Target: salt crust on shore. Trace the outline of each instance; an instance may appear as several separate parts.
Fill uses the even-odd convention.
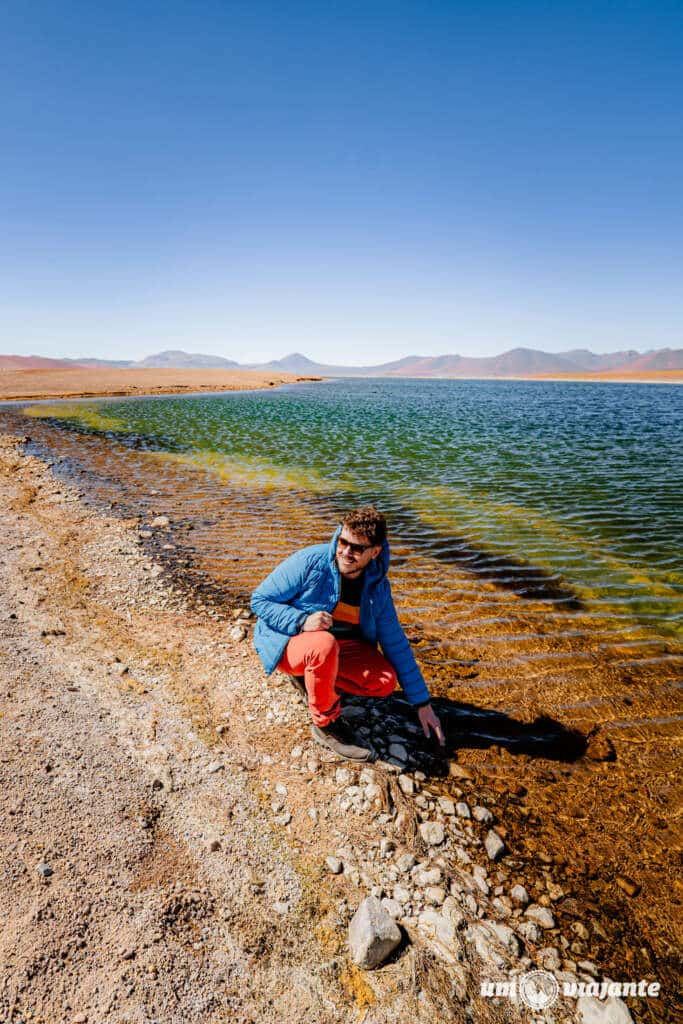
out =
[[[434,909],[426,912],[434,931],[408,929],[413,943],[381,971],[367,977],[348,961],[345,926],[364,895],[352,873],[331,876],[324,861],[337,847],[393,850],[374,820],[378,816],[335,813],[334,808],[357,770],[344,769],[309,743],[307,713],[279,678],[267,683],[247,640],[231,639],[233,620],[198,614],[141,549],[137,522],[91,513],[80,504],[77,491],[56,481],[39,460],[23,455],[15,439],[0,437],[0,511],[5,556],[0,565],[0,653],[3,670],[0,697],[0,877],[11,898],[0,907],[0,1020],[191,1024],[195,1022],[358,1021],[367,1010],[373,1023],[464,1018],[465,1003],[479,1021],[519,1020],[524,1008],[477,999],[479,980],[490,976],[502,954],[485,961],[492,942],[518,949],[503,925],[477,920],[483,896],[472,897],[471,938],[454,936],[467,922],[455,908],[448,921]],[[552,1012],[556,1021],[574,1020],[575,1007],[557,1003]],[[392,772],[375,767],[378,792]],[[437,955],[444,936],[451,945],[447,957]]]

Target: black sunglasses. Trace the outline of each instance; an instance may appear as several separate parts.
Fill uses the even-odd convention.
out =
[[[364,545],[351,542],[340,536],[338,539],[338,545],[357,555],[361,555],[372,547],[374,546],[370,544]]]

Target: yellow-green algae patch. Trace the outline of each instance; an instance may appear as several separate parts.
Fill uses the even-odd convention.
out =
[[[200,451],[192,453],[150,453],[153,458],[168,461],[176,462],[211,473],[234,486],[245,488],[258,488],[265,491],[282,490],[289,492],[295,490],[325,494],[332,493],[342,488],[351,488],[352,482],[349,478],[339,477],[331,480],[323,477],[310,467],[286,468],[254,455],[250,455],[248,459],[215,452]]]
[[[24,415],[37,419],[60,419],[76,423],[95,431],[102,432],[125,430],[127,426],[120,420],[106,415],[96,408],[85,405],[70,403],[56,403],[54,404],[43,404],[26,407],[23,411]]]
[[[493,528],[497,537],[505,537],[507,547],[511,547],[523,557],[526,544],[531,539],[544,550],[554,556],[562,550],[569,559],[578,552],[589,550],[604,569],[625,584],[646,586],[653,596],[680,597],[675,587],[683,582],[680,574],[673,571],[662,572],[652,569],[645,571],[637,569],[624,560],[605,552],[602,544],[597,544],[584,535],[542,515],[532,509],[513,504],[469,498],[452,488],[441,486],[425,489],[421,496],[427,499],[427,504],[416,503],[413,495],[411,503],[424,521],[451,534],[458,521],[458,509],[466,516],[475,515],[479,521],[487,519],[489,528]],[[482,537],[477,536],[476,542],[478,549],[488,547]],[[538,548],[534,546],[534,560],[538,559]],[[553,566],[548,559],[548,569]],[[500,551],[499,544],[494,550]]]
[[[471,498],[454,488],[439,486],[425,489],[417,502],[414,495],[406,493],[404,498],[425,522],[450,536],[456,523],[467,537],[467,521],[476,516],[474,544],[478,550],[499,554],[507,548],[512,547],[520,564],[533,562],[549,571],[556,571],[557,557],[563,555],[570,562],[589,549],[594,561],[593,566],[583,565],[579,578],[572,579],[572,588],[581,602],[598,606],[605,620],[622,621],[625,614],[634,620],[643,615],[657,615],[661,613],[660,599],[666,599],[671,615],[683,608],[683,600],[679,589],[681,578],[677,572],[636,569],[626,561],[604,551],[601,545],[565,526],[538,514],[536,510],[513,504]],[[612,599],[610,592],[624,588],[628,593],[635,585],[642,588],[640,593],[631,595],[626,601]],[[667,625],[666,632],[674,636],[681,636],[681,628],[672,620]],[[505,537],[505,549],[481,534],[491,537]],[[526,559],[523,552],[531,552]]]

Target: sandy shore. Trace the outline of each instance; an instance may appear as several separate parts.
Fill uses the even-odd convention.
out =
[[[644,371],[632,373],[620,371],[613,371],[594,373],[543,374],[527,375],[521,379],[569,381],[588,381],[622,383],[669,383],[673,384],[683,382],[683,370],[665,370],[661,371]]]
[[[515,857],[524,786],[482,778],[452,753],[450,762],[422,744],[411,715],[350,705],[348,716],[405,745],[406,768],[380,761],[362,771],[338,763],[310,741],[307,710],[284,677],[265,678],[251,647],[248,611],[195,597],[152,558],[141,522],[85,509],[76,489],[61,482],[14,439],[0,436],[0,517],[4,546],[0,570],[0,875],[12,898],[0,905],[0,1020],[45,1023],[182,1024],[261,1024],[290,1020],[375,1024],[443,1020],[518,1021],[526,1010],[477,997],[480,983],[540,967],[588,984],[601,976],[599,949],[609,939],[610,917],[558,883],[553,855],[528,863]],[[372,974],[353,966],[347,945],[348,921],[362,900],[371,892],[398,901],[405,942],[389,964]],[[593,1004],[561,999],[553,1008],[553,1021],[588,1023]],[[483,844],[493,826],[513,853],[492,861]],[[471,817],[439,794],[438,773],[445,770]],[[535,918],[510,893],[523,884],[535,906]],[[668,1003],[658,999],[647,1019],[666,1019]],[[429,840],[420,828],[425,822],[440,826]]]
[[[303,377],[290,374],[277,374],[248,371],[190,369],[123,369],[90,368],[86,369],[41,369],[9,370],[0,372],[0,400],[59,398],[79,398],[103,396],[152,395],[245,390],[251,390],[318,378]]]

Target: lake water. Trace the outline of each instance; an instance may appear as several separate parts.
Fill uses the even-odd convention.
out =
[[[302,384],[271,391],[36,404],[10,411],[30,418],[33,435],[56,438],[67,471],[77,465],[101,496],[144,514],[164,513],[193,532],[181,549],[192,552],[193,571],[223,584],[242,599],[279,560],[299,545],[328,539],[343,509],[371,501],[387,513],[392,537],[394,589],[427,674],[447,680],[447,668],[472,660],[463,646],[471,637],[499,643],[517,638],[518,657],[533,666],[538,660],[575,671],[583,657],[656,664],[678,658],[674,637],[680,636],[683,606],[681,559],[681,390],[673,386],[504,381],[362,380]],[[542,635],[545,640],[539,652],[532,641]]]

